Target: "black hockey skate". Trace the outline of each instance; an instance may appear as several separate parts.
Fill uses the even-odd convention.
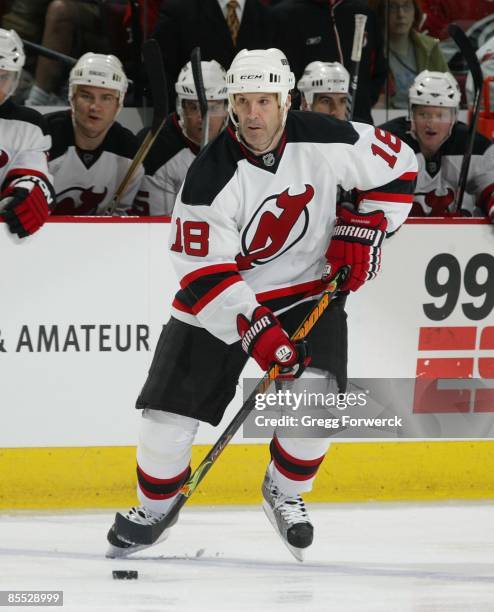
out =
[[[304,558],[304,549],[310,546],[313,540],[313,528],[303,501],[300,495],[288,496],[280,492],[267,470],[262,487],[263,499],[263,510],[287,547],[297,560],[302,562]]]
[[[136,544],[125,539],[117,532],[116,524],[114,523],[106,536],[110,546],[105,556],[109,558],[116,558],[125,557],[131,554],[150,547],[167,539],[171,528],[178,521],[178,515],[177,513],[169,528],[165,529],[159,538],[152,544]],[[142,506],[133,507],[124,515],[127,519],[140,524],[151,525],[161,520],[165,515],[148,509]]]

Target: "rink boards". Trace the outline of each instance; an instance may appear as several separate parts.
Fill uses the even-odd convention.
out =
[[[111,507],[128,505],[134,498],[135,446],[140,415],[133,407],[178,283],[166,255],[170,224],[163,220],[65,219],[59,217],[26,241],[17,241],[0,225],[1,296],[0,305],[0,372],[2,420],[0,431],[0,508],[79,507]],[[384,249],[382,275],[349,299],[349,372],[352,377],[410,378],[431,362],[445,376],[494,378],[494,229],[478,220],[453,221],[447,224],[430,221],[406,224]],[[372,499],[492,498],[493,490],[494,445],[490,440],[465,441],[370,441],[333,444],[321,470],[313,501],[349,501]],[[267,444],[237,436],[193,499],[192,503],[253,503],[259,500],[259,485],[268,457]],[[196,464],[221,431],[204,425],[199,434],[193,458]],[[469,411],[490,411],[487,401],[479,402],[472,390]],[[242,403],[240,390],[225,417],[230,418]],[[255,378],[260,371],[250,363],[245,374]]]

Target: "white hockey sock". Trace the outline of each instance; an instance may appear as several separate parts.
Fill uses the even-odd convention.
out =
[[[268,468],[275,483],[282,493],[289,495],[294,495],[311,491],[319,467],[330,445],[329,439],[323,438],[274,438],[271,445],[272,460]]]
[[[143,414],[137,450],[138,481],[137,490],[138,497],[142,505],[155,512],[166,513],[182,484],[188,478],[192,444],[198,428],[199,423],[196,419],[161,411],[146,409]]]

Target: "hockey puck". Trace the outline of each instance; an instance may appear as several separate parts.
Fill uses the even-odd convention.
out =
[[[112,573],[113,579],[121,580],[125,580],[138,579],[138,571],[133,571],[113,570]]]

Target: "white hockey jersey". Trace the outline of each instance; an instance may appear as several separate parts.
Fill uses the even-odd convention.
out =
[[[446,216],[455,210],[455,197],[458,186],[461,167],[468,140],[468,127],[460,121],[456,123],[449,138],[445,141],[436,155],[431,160],[426,160],[420,151],[419,143],[410,133],[410,123],[404,116],[383,124],[380,127],[396,135],[413,149],[417,157],[419,170],[413,205],[410,216]],[[485,205],[494,195],[494,145],[481,134],[476,134],[462,208],[469,215],[485,215]]]
[[[117,122],[113,123],[100,147],[93,151],[82,151],[75,146],[74,133],[70,111],[63,110],[45,115],[52,138],[49,165],[53,178],[56,195],[56,205],[52,214],[63,215],[96,215],[105,213],[138,148],[137,140],[134,134]],[[143,165],[140,165],[122,195],[116,213],[130,213],[144,173]]]
[[[19,106],[9,99],[0,106],[0,189],[2,193],[12,180],[21,176],[30,175],[41,176],[51,182],[51,177],[49,173],[47,157],[51,144],[51,138],[46,132],[45,126],[42,115],[33,109]]]
[[[171,259],[180,280],[181,288],[173,300],[172,315],[183,322],[203,327],[229,345],[239,339],[236,327],[237,314],[243,313],[250,319],[254,309],[261,303],[279,313],[322,292],[321,275],[336,218],[336,204],[338,185],[347,190],[358,189],[359,211],[383,210],[388,220],[388,232],[394,232],[407,217],[410,209],[418,164],[412,150],[392,135],[366,124],[342,122],[323,114],[289,111],[284,135],[275,150],[255,157],[238,139],[230,126],[200,153],[190,168],[175,205],[170,240]]]
[[[171,216],[176,198],[188,170],[199,151],[199,146],[188,139],[183,133],[178,121],[177,113],[172,113],[166,121],[144,161],[145,173],[138,195],[136,204],[139,214],[154,216],[158,215]],[[137,137],[139,141],[142,141],[150,128],[140,131]]]

